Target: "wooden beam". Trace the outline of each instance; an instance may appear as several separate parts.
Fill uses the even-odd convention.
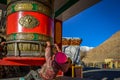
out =
[[[58,10],[55,12],[55,17],[59,16],[60,14],[66,10],[80,0],[70,0]]]

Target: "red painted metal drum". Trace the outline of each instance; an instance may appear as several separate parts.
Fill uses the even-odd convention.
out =
[[[7,28],[6,32],[7,36],[7,46],[8,56],[44,56],[44,48],[45,42],[48,40],[52,42],[50,43],[53,43],[54,31],[53,32],[54,26],[54,25],[52,17],[52,6],[48,5],[48,0],[42,2],[38,0],[34,1],[35,0],[17,0],[19,1],[13,0],[8,0],[9,2],[7,9]]]
[[[52,34],[52,30],[53,22],[52,24],[53,20],[51,18],[43,14],[36,12],[32,12],[28,11],[30,12],[19,12],[13,13],[7,17],[7,35],[17,33],[35,33],[44,35],[49,36],[53,35]]]

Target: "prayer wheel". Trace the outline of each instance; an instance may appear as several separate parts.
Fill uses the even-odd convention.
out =
[[[52,44],[53,43],[54,31],[53,32],[54,27],[54,23],[52,18],[53,13],[52,4],[52,0],[8,0],[7,3],[8,4],[7,11],[7,21],[6,25],[7,29],[6,31],[7,37],[7,54],[8,52],[7,56],[44,56],[44,54],[45,42],[49,40]]]

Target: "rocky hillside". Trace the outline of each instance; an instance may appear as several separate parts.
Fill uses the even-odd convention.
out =
[[[93,62],[91,63],[98,62],[104,62],[104,59],[109,58],[113,58],[120,59],[120,31],[117,32],[113,35],[107,40],[99,46],[93,49],[87,53],[87,56],[82,60],[86,63],[89,63]]]

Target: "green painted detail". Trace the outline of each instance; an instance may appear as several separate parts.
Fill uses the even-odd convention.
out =
[[[32,40],[38,40],[39,36],[38,34],[34,34],[34,39]]]
[[[55,17],[59,16],[60,14],[66,10],[80,0],[70,0],[58,10],[55,12]]]
[[[15,12],[15,8],[14,10],[15,5],[10,6],[12,7],[12,12]]]
[[[34,4],[32,4],[33,6],[33,10],[37,11],[38,9],[38,5]]]
[[[16,40],[16,34],[13,34],[13,40]]]

